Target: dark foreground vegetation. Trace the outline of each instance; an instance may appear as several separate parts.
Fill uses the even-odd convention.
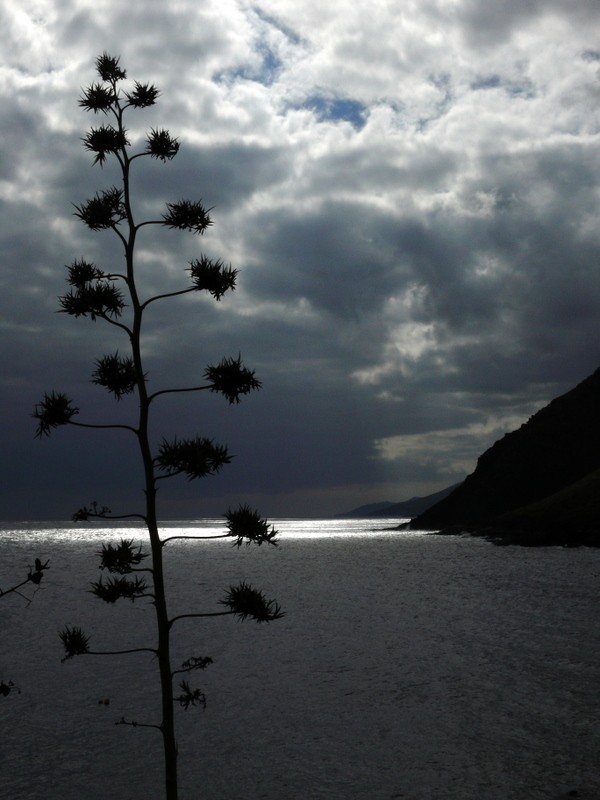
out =
[[[79,409],[63,392],[47,392],[32,414],[38,423],[37,434],[41,439],[63,425],[99,431],[118,430],[138,444],[139,473],[131,479],[140,483],[140,509],[115,514],[106,506],[94,502],[77,510],[74,521],[143,520],[147,535],[142,545],[128,539],[102,545],[99,551],[101,578],[90,587],[93,594],[109,605],[121,599],[144,602],[155,611],[155,640],[141,647],[105,651],[93,649],[88,635],[78,626],[66,626],[60,633],[66,660],[78,656],[108,656],[150,653],[154,656],[162,708],[149,711],[149,722],[122,718],[118,724],[159,730],[163,743],[166,800],[178,800],[178,781],[174,707],[205,706],[205,694],[200,687],[193,688],[186,678],[213,663],[210,655],[192,655],[181,664],[172,663],[171,642],[177,623],[184,619],[232,615],[242,620],[271,621],[283,616],[278,604],[246,581],[230,586],[215,609],[170,616],[164,566],[165,547],[180,536],[164,536],[160,530],[157,499],[159,484],[182,475],[192,481],[216,474],[232,460],[226,447],[204,436],[157,441],[150,431],[155,408],[167,394],[184,397],[210,391],[222,395],[231,406],[262,385],[237,355],[207,366],[197,383],[189,387],[165,386],[148,368],[146,312],[150,306],[191,294],[208,294],[217,302],[236,285],[237,269],[201,253],[189,264],[187,285],[179,283],[157,295],[148,292],[152,284],[145,261],[136,257],[138,240],[151,229],[166,228],[202,236],[213,223],[208,210],[199,200],[167,202],[162,217],[138,220],[134,177],[143,180],[137,171],[150,160],[167,163],[177,156],[180,144],[165,128],[151,128],[142,144],[133,149],[125,119],[155,104],[160,93],[152,83],[129,82],[119,59],[105,53],[95,61],[99,80],[85,88],[78,104],[98,121],[83,138],[84,147],[101,167],[108,159],[116,163],[119,182],[75,207],[75,214],[90,231],[112,234],[123,251],[119,271],[109,271],[84,258],[76,258],[67,269],[68,292],[59,298],[61,311],[73,317],[104,323],[122,336],[123,348],[98,358],[90,380],[107,391],[118,404],[127,394],[135,397],[133,419],[124,416],[109,422],[79,421]],[[256,511],[244,505],[225,513],[225,532],[210,538],[231,537],[233,544],[276,544],[276,530]]]

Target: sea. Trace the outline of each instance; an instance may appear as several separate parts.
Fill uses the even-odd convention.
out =
[[[230,586],[246,581],[278,601],[286,616],[270,623],[241,622],[230,616],[183,619],[173,625],[174,668],[192,656],[210,656],[214,663],[187,679],[206,694],[206,708],[177,709],[180,800],[536,800],[575,797],[584,800],[600,799],[600,549],[498,547],[482,539],[398,530],[401,519],[274,519],[280,546],[231,547],[231,541],[174,538],[165,548],[170,614],[213,612]],[[102,544],[130,538],[143,543],[145,530],[133,524],[0,523],[0,588],[5,590],[26,576],[36,557],[50,564],[40,585],[0,597],[0,680],[16,684],[9,695],[0,697],[0,800],[157,800],[164,797],[160,733],[150,726],[159,722],[157,666],[152,653],[82,656],[63,662],[59,631],[66,625],[83,627],[95,652],[154,646],[153,610],[148,599],[107,605],[88,592],[99,576],[97,552]],[[164,537],[206,536],[225,532],[221,519],[165,523]]]

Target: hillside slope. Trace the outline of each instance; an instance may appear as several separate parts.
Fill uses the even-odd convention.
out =
[[[437,530],[453,526],[463,526],[466,530],[504,523],[516,528],[516,512],[511,519],[508,515],[556,495],[600,469],[600,368],[567,393],[555,399],[534,415],[517,430],[506,435],[479,457],[475,471],[448,496],[412,520],[410,527],[414,529]],[[589,501],[583,504],[590,510],[585,522],[587,526],[600,526],[600,520],[593,508],[594,490],[592,481],[580,486],[580,500],[589,494]],[[521,516],[520,524],[530,528],[547,524],[547,520],[529,511]],[[580,507],[576,503],[569,516],[572,525],[578,526],[574,516]]]
[[[500,543],[541,544],[559,544],[600,546],[600,469],[578,481],[540,501],[498,517],[492,530],[482,532]]]

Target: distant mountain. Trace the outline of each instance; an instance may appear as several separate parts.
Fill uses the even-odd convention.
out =
[[[600,468],[600,368],[570,391],[554,400],[534,415],[517,430],[506,435],[479,457],[475,471],[446,497],[413,519],[410,524],[411,529],[437,530],[457,527],[473,531],[487,529],[490,535],[513,541],[521,540],[525,543],[542,543],[545,537],[555,543],[562,537],[564,544],[591,543],[599,539],[600,524],[599,477],[596,473]]]
[[[381,516],[412,518],[422,513],[450,494],[450,493],[461,484],[455,484],[430,495],[424,496],[416,496],[402,502],[390,505],[385,511],[375,512],[369,516],[383,517]]]
[[[433,494],[421,497],[413,497],[408,500],[397,503],[387,502],[374,503],[361,506],[351,511],[337,515],[338,517],[397,518],[411,518],[421,513],[432,506],[448,494],[460,484],[454,484],[454,485]]]
[[[387,501],[383,501],[381,502],[362,505],[350,511],[341,513],[336,515],[337,518],[355,518],[368,517],[382,512],[385,517],[385,511],[386,509],[395,505],[394,503]]]

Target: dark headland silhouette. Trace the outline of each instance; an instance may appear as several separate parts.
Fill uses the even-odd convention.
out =
[[[550,402],[517,430],[505,435],[479,457],[475,471],[445,497],[412,519],[408,527],[417,530],[440,530],[446,533],[466,532],[487,537],[498,543],[532,545],[577,545],[600,546],[600,368],[574,388]]]

